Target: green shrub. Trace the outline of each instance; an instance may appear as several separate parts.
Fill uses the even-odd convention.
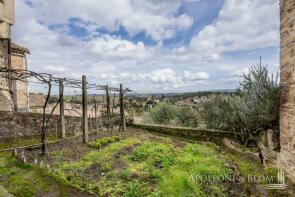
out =
[[[102,146],[106,146],[109,142],[109,139],[107,138],[103,139],[101,139],[100,142]]]
[[[195,109],[189,106],[179,106],[165,103],[162,103],[158,104],[152,109],[148,112],[144,113],[143,118],[143,122],[146,123],[157,124],[170,125],[188,127],[197,127],[198,125],[198,111]]]
[[[88,143],[89,146],[93,148],[100,149],[101,148],[101,144],[100,141],[96,141]]]
[[[120,139],[120,137],[118,136],[114,136],[112,137],[115,141],[119,141]]]
[[[278,130],[279,124],[279,120],[280,86],[277,77],[275,80],[273,76],[270,77],[266,66],[259,65],[250,69],[250,74],[244,75],[244,79],[240,84],[240,86],[232,96],[226,97],[222,97],[220,96],[204,104],[204,118],[208,127],[210,128],[226,130],[231,130],[242,134],[242,140],[246,146],[250,142],[256,142],[261,132],[270,129]]]
[[[197,127],[198,125],[198,115],[199,117],[197,110],[189,106],[181,106],[183,107],[178,107],[178,110],[176,116],[177,121],[177,125],[184,127]]]
[[[158,124],[167,124],[171,123],[171,122],[176,116],[177,112],[177,108],[176,106],[165,103],[161,103],[157,105],[152,109],[150,110],[149,115],[150,116],[153,123]]]
[[[112,143],[115,142],[115,138],[114,140],[112,137],[107,139],[108,141],[108,143]]]
[[[120,140],[120,137],[118,136],[114,136],[110,137],[107,137],[99,139],[95,140],[97,141],[89,142],[88,145],[93,148],[99,149],[103,146],[105,146],[109,144],[110,143],[112,143]]]

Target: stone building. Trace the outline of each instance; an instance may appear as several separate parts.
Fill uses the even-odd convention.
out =
[[[21,69],[26,70],[27,68],[26,54],[28,54],[29,50],[11,41],[10,31],[10,27],[14,24],[15,19],[14,14],[14,0],[0,0],[0,62],[0,66],[3,67],[13,69]],[[27,83],[19,81],[14,81],[3,78],[0,77],[0,111],[28,111],[28,88]]]
[[[10,26],[14,24],[15,19],[14,12],[14,0],[0,0],[0,67],[10,67],[10,54],[9,56],[10,48]],[[11,111],[15,108],[14,107],[12,100],[12,85],[9,80],[0,77],[0,111]]]
[[[15,20],[14,0],[0,0],[0,38],[10,39],[10,26],[14,24]]]
[[[28,84],[24,82],[20,81],[11,81],[12,85],[13,94],[14,94],[15,103],[16,111],[23,112],[27,112],[29,108],[29,107]],[[12,69],[16,69],[27,70],[27,63],[26,54],[28,54],[31,52],[26,48],[21,46],[13,42],[11,44],[11,67]]]
[[[291,175],[295,178],[295,0],[280,0],[280,10],[281,24],[280,29],[281,33],[281,37],[280,66],[280,76],[283,87],[283,91],[281,99],[280,118],[280,144],[281,148],[279,156],[279,165],[285,169]]]

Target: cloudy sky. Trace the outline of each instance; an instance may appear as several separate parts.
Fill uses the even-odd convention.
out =
[[[48,72],[60,76],[80,78],[82,74],[86,74],[89,80],[101,84],[117,85],[121,82],[138,92],[181,92],[205,90],[235,88],[243,73],[251,66],[259,63],[259,56],[263,57],[263,63],[268,65],[271,72],[277,72],[279,61],[279,0],[118,0],[16,0],[16,23],[13,27],[13,38],[16,42],[29,48],[32,54],[28,56],[29,69],[40,72]]]

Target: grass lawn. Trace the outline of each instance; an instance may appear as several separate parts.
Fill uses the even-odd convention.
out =
[[[49,171],[28,165],[21,164],[13,158],[2,153],[0,160],[0,185],[16,196],[32,196],[59,193],[54,196],[85,196],[89,195],[100,196],[124,196],[128,197],[147,196],[165,196],[169,197],[198,196],[288,196],[287,191],[265,191],[257,184],[245,182],[230,182],[229,180],[209,181],[203,177],[225,177],[233,176],[240,179],[246,179],[249,174],[257,176],[266,175],[275,177],[277,170],[269,168],[265,168],[257,161],[229,151],[210,143],[192,143],[168,137],[163,137],[136,130],[123,133],[113,133],[102,137],[88,145],[73,141],[69,141],[50,146],[49,150],[51,158],[51,167]],[[35,149],[27,153],[31,159],[38,158],[48,162],[47,157],[41,157]]]

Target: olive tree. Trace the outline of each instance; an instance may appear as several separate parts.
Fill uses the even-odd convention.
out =
[[[244,75],[244,79],[240,83],[239,87],[232,96],[226,97],[218,97],[204,104],[204,118],[208,127],[210,128],[231,130],[235,132],[240,132],[242,136],[242,139],[246,145],[251,141],[256,141],[262,131],[269,129],[278,129],[279,123],[280,86],[278,81],[278,77],[270,76],[266,66],[259,65],[254,67],[250,68],[249,73]]]

